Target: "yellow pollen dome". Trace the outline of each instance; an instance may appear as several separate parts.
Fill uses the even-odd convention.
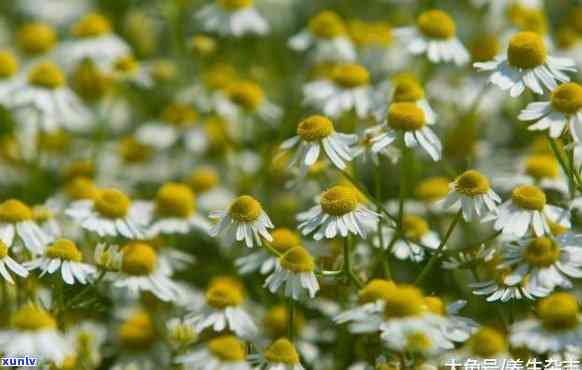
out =
[[[310,19],[308,24],[308,28],[311,34],[318,38],[325,39],[332,39],[346,34],[346,28],[343,21],[338,14],[332,11],[323,11],[316,16]]]
[[[150,347],[156,338],[155,328],[152,319],[148,313],[144,311],[140,311],[135,313],[134,313],[119,327],[118,334],[121,345],[126,349],[135,350],[142,350],[150,348]]]
[[[208,305],[214,308],[221,309],[228,307],[241,305],[244,301],[245,297],[244,289],[241,283],[237,280],[227,277],[223,277],[219,278],[216,278],[212,280],[206,292],[206,300]]]
[[[543,36],[548,33],[548,21],[544,12],[538,9],[532,8],[523,9],[521,13],[514,21],[515,25],[519,28],[520,31],[529,31],[534,32]]]
[[[75,243],[73,241],[66,239],[58,239],[52,244],[47,247],[46,252],[46,256],[50,258],[56,259],[60,259],[69,261],[78,262],[82,261],[82,254]]]
[[[555,236],[561,235],[565,233],[569,230],[567,227],[563,226],[558,223],[553,222],[549,220],[547,220],[550,230],[551,234]]]
[[[92,13],[85,16],[77,23],[73,26],[72,31],[73,36],[80,38],[87,38],[103,36],[112,32],[112,28],[110,23],[108,19],[102,15],[96,13]]]
[[[218,172],[213,168],[208,167],[202,168],[193,171],[188,181],[188,183],[195,193],[204,193],[216,187],[220,183]]]
[[[347,89],[361,87],[369,84],[370,77],[369,73],[366,68],[358,64],[344,64],[338,66],[334,68],[332,76],[334,83],[342,87]]]
[[[413,103],[418,101],[424,98],[424,90],[418,81],[414,76],[406,74],[407,75],[402,75],[394,79],[395,86],[393,98],[393,102],[409,102]]]
[[[86,177],[75,177],[64,186],[64,191],[67,196],[72,200],[94,199],[97,195],[99,191],[97,187],[92,180]]]
[[[57,89],[65,84],[65,77],[61,70],[59,69],[57,65],[52,62],[41,62],[32,68],[28,74],[28,80],[30,84],[39,87],[50,89]]]
[[[248,195],[240,196],[233,201],[229,207],[229,215],[237,221],[242,222],[253,222],[257,220],[260,216],[262,212],[262,207],[260,203],[254,198]]]
[[[323,212],[335,216],[342,216],[355,210],[359,203],[357,194],[352,187],[339,185],[330,188],[327,190],[321,193],[320,202]]]
[[[473,40],[469,48],[473,63],[474,62],[486,62],[492,60],[500,53],[501,47],[499,42],[497,38],[493,35],[484,35]]]
[[[8,255],[8,248],[4,242],[0,241],[0,259],[2,259]]]
[[[388,112],[388,123],[391,128],[404,131],[413,131],[418,130],[424,127],[426,122],[425,115],[422,109],[418,107],[415,103],[407,102],[398,102],[390,104]]]
[[[154,248],[148,244],[143,242],[131,242],[123,247],[121,250],[122,256],[122,271],[130,275],[134,275],[139,276],[148,275],[155,271],[158,258]]]
[[[396,287],[392,294],[385,298],[384,311],[384,315],[385,319],[401,318],[418,315],[426,311],[427,307],[423,295],[419,289],[410,285],[401,285]]]
[[[119,144],[119,154],[125,162],[130,164],[143,163],[148,161],[151,157],[153,153],[153,148],[136,140],[133,136],[122,138]]]
[[[19,69],[19,65],[17,60],[14,54],[9,51],[4,50],[0,50],[0,78],[4,79],[9,78],[17,74]]]
[[[158,216],[165,217],[188,218],[195,212],[196,206],[196,202],[194,194],[190,188],[184,184],[174,183],[167,183],[158,190],[155,200],[155,211]]]
[[[334,126],[331,120],[323,116],[319,115],[313,115],[308,117],[299,123],[297,129],[297,133],[301,138],[301,139],[309,142],[322,140],[330,135],[334,132]]]
[[[30,207],[18,200],[14,199],[9,199],[0,204],[0,222],[9,223],[17,223],[25,221],[33,220],[33,213]]]
[[[359,301],[361,304],[372,303],[377,301],[386,299],[391,294],[392,294],[396,286],[393,281],[389,280],[377,279],[371,279],[358,293]]]
[[[160,118],[162,121],[178,127],[188,126],[194,123],[197,119],[198,115],[189,105],[180,103],[172,103],[165,108],[161,113]]]
[[[217,0],[217,2],[222,8],[227,10],[230,11],[234,11],[242,9],[247,8],[253,5],[253,0]]]
[[[483,327],[472,335],[468,342],[469,347],[472,353],[482,358],[496,358],[497,355],[507,351],[507,343],[505,337],[495,329],[487,327]]]
[[[417,352],[422,352],[427,350],[431,347],[432,343],[429,337],[425,334],[421,332],[415,332],[407,335],[406,340],[406,344],[405,346],[406,350],[414,353]]]
[[[559,85],[551,94],[551,104],[553,109],[565,114],[576,114],[582,107],[582,86],[579,84],[574,82],[570,82]]]
[[[276,228],[271,234],[274,240],[270,243],[272,247],[280,253],[284,253],[290,249],[296,246],[301,245],[301,239],[299,235],[295,232],[287,228]]]
[[[459,176],[455,181],[455,190],[458,192],[467,196],[475,196],[485,194],[490,190],[489,180],[479,172],[475,170],[468,170]]]
[[[419,183],[415,189],[414,193],[416,198],[423,201],[428,202],[433,202],[442,199],[446,197],[449,191],[449,180],[444,177],[433,177],[424,180]]]
[[[430,297],[425,297],[425,303],[428,308],[429,311],[437,315],[441,315],[442,316],[447,314],[447,308],[442,299],[438,297],[434,296],[428,296]]]
[[[455,36],[456,28],[455,23],[451,17],[446,13],[440,10],[430,10],[425,12],[424,12],[418,17],[417,22],[418,28],[423,35],[429,38],[440,39],[449,39]]]
[[[532,32],[520,32],[511,38],[507,52],[507,56],[509,64],[516,68],[527,69],[532,69],[544,64],[546,61],[547,56],[546,49],[543,39],[540,35]]]
[[[546,178],[557,178],[559,175],[559,164],[555,157],[551,155],[545,154],[534,154],[527,159],[525,166],[525,173],[537,180],[540,180]]]
[[[538,187],[531,185],[525,185],[516,187],[512,191],[512,200],[514,204],[521,208],[529,210],[533,210],[542,211],[546,204],[546,196],[543,190]]]
[[[248,111],[252,112],[258,109],[265,99],[264,93],[261,87],[255,83],[250,81],[241,81],[230,84],[225,91],[231,101]]]
[[[393,39],[393,35],[391,25],[386,22],[367,22],[359,20],[351,20],[347,26],[348,33],[353,43],[360,47],[373,46],[387,46],[391,44]]]
[[[220,360],[224,362],[240,362],[245,361],[246,357],[246,351],[244,343],[235,337],[230,335],[225,335],[213,339],[208,342],[208,348],[212,355]]]
[[[548,237],[539,237],[530,242],[523,252],[523,256],[531,265],[542,268],[550,266],[559,260],[560,254],[560,246],[555,241]]]
[[[306,249],[300,246],[297,246],[290,249],[280,258],[280,262],[281,266],[287,270],[295,273],[312,272],[315,270],[315,263],[312,256],[310,254]]]
[[[99,189],[97,196],[94,198],[94,207],[99,214],[104,217],[113,219],[118,218],[122,218],[126,216],[131,204],[129,197],[119,190],[111,188]]]
[[[11,321],[11,326],[18,330],[25,331],[32,331],[53,330],[57,328],[56,320],[46,311],[37,305],[31,304],[27,304],[12,314],[10,321]]]
[[[271,344],[266,350],[264,354],[266,360],[272,363],[280,363],[294,365],[300,363],[299,356],[294,345],[286,338],[280,338]]]
[[[109,74],[99,69],[99,68],[92,60],[86,59],[81,61],[74,70],[72,75],[71,84],[77,94],[78,94],[84,99],[90,102],[94,102],[104,97],[111,89],[113,80]]]
[[[563,292],[557,292],[541,300],[537,306],[537,312],[543,324],[546,329],[558,331],[576,328],[579,324],[579,308],[576,296],[575,295]]]
[[[411,241],[416,242],[420,241],[429,231],[429,226],[426,220],[421,217],[414,215],[404,215],[402,221],[402,230],[405,238]]]
[[[34,55],[43,54],[51,50],[57,42],[57,36],[53,27],[45,23],[39,23],[30,23],[25,25],[18,30],[17,36],[17,40],[19,48],[28,54]]]
[[[121,57],[115,61],[113,68],[117,71],[123,73],[130,73],[134,72],[138,69],[139,65],[139,64],[133,55],[128,55]]]

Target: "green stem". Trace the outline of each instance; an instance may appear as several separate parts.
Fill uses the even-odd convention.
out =
[[[355,274],[352,270],[351,262],[350,239],[350,234],[344,240],[344,246],[343,250],[344,258],[344,265],[343,269],[347,281],[351,282],[358,288],[362,288],[363,284]]]
[[[377,231],[379,243],[379,247],[381,250],[381,256],[383,264],[384,271],[384,275],[387,280],[392,280],[389,260],[390,254],[386,254],[383,248],[384,244],[383,227],[383,219],[381,218],[378,220]],[[374,173],[376,192],[376,198],[381,201],[381,178],[379,169],[376,165],[374,168]],[[377,212],[381,213],[380,207],[377,207]]]
[[[548,140],[550,144],[553,153],[566,175],[570,180],[570,195],[572,196],[573,192],[575,191],[572,186],[572,182],[576,183],[575,182],[575,178],[572,175],[568,166],[562,157],[559,150],[557,145],[555,139],[553,139],[548,136]],[[576,186],[580,186],[578,183]]]
[[[91,287],[95,286],[96,287],[101,281],[105,276],[106,272],[107,271],[101,271],[99,275],[93,284],[87,284],[84,289],[80,291],[77,295],[72,297],[66,305],[64,305],[64,309],[73,307],[82,297],[83,299],[85,295],[90,292],[91,288]]]
[[[294,340],[295,333],[294,332],[294,325],[295,307],[295,303],[293,299],[294,298],[289,297],[288,300],[288,309],[289,313],[288,328],[288,336],[290,341],[293,342]]]

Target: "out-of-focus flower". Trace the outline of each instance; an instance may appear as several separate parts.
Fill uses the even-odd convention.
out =
[[[295,300],[299,300],[305,296],[305,290],[312,299],[319,289],[319,284],[314,273],[315,269],[315,263],[313,258],[307,250],[301,246],[295,246],[287,251],[279,258],[277,266],[275,270],[266,280],[264,285],[273,293],[277,292],[282,287],[284,287],[284,295],[290,297]]]
[[[268,33],[270,28],[267,22],[260,14],[254,6],[253,0],[217,0],[212,4],[206,5],[196,14],[196,18],[202,23],[203,27],[206,31],[216,32],[222,36],[228,36],[241,37],[248,34],[264,35]]]

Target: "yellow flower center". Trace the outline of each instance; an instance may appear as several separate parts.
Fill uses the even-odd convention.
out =
[[[361,47],[372,46],[386,47],[392,43],[393,37],[392,29],[389,23],[385,22],[366,22],[359,20],[353,20],[348,23],[348,32],[352,41],[356,45]]]
[[[265,98],[264,93],[260,86],[255,83],[248,81],[243,81],[239,82],[236,82],[229,85],[226,92],[230,100],[244,109],[251,112],[256,111],[263,102]]]
[[[124,246],[121,251],[122,253],[122,271],[130,275],[142,276],[151,274],[156,268],[158,257],[153,247],[143,242],[133,242]]]
[[[582,86],[579,84],[574,82],[570,82],[559,85],[551,94],[551,104],[554,109],[565,114],[576,114],[582,107]]]
[[[328,189],[321,194],[320,202],[323,212],[335,216],[342,216],[355,210],[359,204],[357,194],[351,187],[339,185]]]
[[[544,154],[534,154],[527,159],[525,168],[525,172],[536,180],[540,180],[546,178],[557,178],[559,175],[559,165],[556,159],[552,155]]]
[[[4,242],[0,241],[0,259],[2,259],[8,255],[8,248]]]
[[[484,62],[493,60],[500,52],[501,46],[496,36],[490,35],[485,35],[474,39],[469,48],[473,62]]]
[[[72,162],[65,168],[63,172],[63,176],[68,179],[73,179],[77,177],[93,178],[95,174],[95,165],[92,161],[88,160],[77,160]]]
[[[535,186],[529,185],[522,185],[524,186],[519,186],[513,189],[512,194],[512,200],[514,204],[521,208],[528,210],[533,210],[542,211],[546,204],[546,196],[544,192],[539,188]]]
[[[126,55],[116,60],[114,64],[114,69],[119,72],[124,73],[130,73],[134,72],[138,69],[139,65],[139,64],[135,58],[131,55]]]
[[[206,87],[212,90],[222,90],[226,88],[232,81],[236,79],[237,74],[235,70],[232,66],[225,64],[216,64],[211,67],[203,76],[203,81]]]
[[[388,298],[393,292],[396,287],[393,281],[389,280],[377,279],[373,279],[363,288],[358,292],[359,300],[360,303],[363,304],[375,302],[382,299],[383,300]]]
[[[213,339],[208,342],[208,348],[212,355],[220,360],[224,362],[241,362],[245,361],[246,357],[246,352],[244,344],[240,340],[233,336],[227,335],[228,336],[223,336]]]
[[[194,171],[191,175],[188,182],[192,189],[197,193],[204,193],[216,187],[219,183],[219,176],[216,170],[212,168],[201,168]]]
[[[300,122],[297,128],[297,133],[301,138],[301,139],[309,142],[322,140],[330,135],[334,132],[334,126],[331,120],[323,116],[319,115],[312,115]]]
[[[32,85],[49,89],[57,89],[65,84],[65,77],[61,70],[57,66],[57,65],[51,62],[43,62],[38,64],[32,68],[28,75],[28,82]]]
[[[45,222],[54,218],[54,215],[47,207],[43,206],[36,206],[32,209],[33,213],[33,220],[37,222],[41,223]]]
[[[289,271],[296,273],[309,272],[313,272],[315,269],[315,263],[312,256],[310,254],[304,247],[297,246],[288,250],[280,259],[280,263],[282,267]]]
[[[449,180],[444,177],[433,177],[428,179],[421,181],[418,185],[415,190],[415,194],[416,198],[426,202],[433,202],[442,199],[448,195],[449,189]]]
[[[475,332],[469,340],[468,344],[472,353],[482,358],[495,358],[497,355],[507,351],[507,343],[505,337],[495,329],[484,327]]]
[[[395,318],[401,318],[418,315],[426,311],[426,306],[423,295],[419,289],[413,286],[407,285],[402,285],[396,287],[392,294],[385,298],[384,313],[384,318],[387,320]]]
[[[405,215],[402,220],[402,228],[405,238],[411,241],[416,242],[420,241],[429,231],[429,226],[426,220],[418,216],[414,215]]]
[[[155,327],[150,316],[147,312],[140,311],[131,315],[119,328],[118,334],[121,345],[125,348],[131,350],[144,350],[150,348],[152,344],[156,339]]]
[[[532,8],[524,8],[521,13],[514,20],[515,25],[519,28],[520,31],[530,31],[538,34],[543,35],[547,34],[548,28],[548,22],[544,12],[538,9]]]
[[[89,59],[85,59],[79,63],[73,72],[71,82],[71,84],[77,93],[84,99],[90,102],[93,102],[98,100],[105,96],[111,89],[113,80],[110,75],[101,71],[93,61]]]
[[[109,188],[99,190],[99,191],[94,201],[94,206],[97,212],[104,217],[113,219],[118,218],[122,218],[126,216],[131,204],[129,197],[117,189]]]
[[[338,14],[332,11],[323,11],[316,16],[310,19],[308,25],[309,30],[311,34],[318,38],[325,39],[332,39],[346,34],[346,29],[343,21]]]
[[[370,79],[369,72],[362,66],[358,64],[343,64],[334,68],[332,76],[334,83],[342,87],[347,89],[356,88],[361,86],[368,85]]]
[[[388,123],[393,129],[405,131],[413,131],[418,130],[424,127],[426,122],[425,119],[425,115],[422,109],[418,107],[415,103],[407,102],[397,102],[391,104],[388,111]]]
[[[563,292],[559,292],[553,294],[548,297],[543,299],[538,303],[537,312],[545,328],[556,331],[572,329],[577,327],[579,323],[579,306],[575,295]]]
[[[414,353],[418,352],[422,352],[427,350],[431,347],[432,343],[429,337],[425,334],[421,332],[415,332],[407,335],[406,340],[406,344],[405,346],[406,350]]]
[[[53,27],[44,23],[31,23],[23,26],[17,33],[17,41],[20,48],[26,53],[34,55],[46,53],[53,48],[57,41],[57,36]]]
[[[395,87],[393,99],[394,102],[416,102],[424,98],[424,90],[418,81],[412,76],[402,76],[395,79]]]
[[[235,199],[231,204],[229,208],[229,215],[237,221],[242,222],[252,222],[257,220],[260,216],[262,212],[262,207],[260,203],[254,198],[248,195],[244,195]]]
[[[77,23],[73,26],[72,31],[73,36],[80,38],[87,38],[103,36],[112,32],[112,28],[110,23],[108,19],[102,15],[96,13],[92,13],[85,16]]]
[[[91,179],[84,177],[76,177],[67,183],[64,188],[64,192],[69,198],[73,200],[94,199],[97,195],[99,191],[98,189]]]
[[[14,54],[9,51],[4,50],[0,50],[0,78],[5,79],[13,76],[17,73],[19,69],[19,65],[17,60]]]
[[[16,311],[11,318],[11,326],[22,331],[36,331],[56,329],[57,325],[56,321],[47,311],[36,305],[28,304]]]
[[[272,363],[280,363],[292,365],[299,364],[299,356],[296,350],[294,345],[286,338],[280,338],[271,344],[265,351],[264,355],[267,360]]]
[[[532,240],[528,246],[524,249],[523,254],[524,258],[532,265],[538,267],[547,267],[552,265],[559,260],[560,254],[560,246],[552,239],[548,237],[540,237]]]
[[[217,3],[224,9],[228,11],[235,11],[247,8],[253,5],[253,0],[217,0]]]
[[[552,235],[557,236],[566,233],[568,230],[568,228],[557,223],[547,220],[550,230],[550,231]]]
[[[429,311],[437,315],[441,315],[442,316],[447,314],[447,308],[442,299],[438,297],[434,296],[428,296],[430,297],[425,297],[425,303],[428,308]]]
[[[153,153],[153,148],[136,140],[134,137],[125,137],[120,142],[119,149],[119,153],[121,157],[126,163],[131,164],[138,164],[146,162],[150,159]]]
[[[177,183],[167,183],[158,190],[155,201],[155,210],[156,214],[162,217],[167,217],[188,218],[195,212],[196,206],[195,196],[191,189],[185,185]]]
[[[51,245],[47,247],[46,254],[47,257],[55,259],[60,259],[69,261],[78,262],[82,261],[82,254],[75,243],[73,241],[66,239],[58,239]]]
[[[455,28],[455,23],[451,17],[445,12],[438,10],[431,10],[424,12],[418,17],[417,22],[418,27],[421,33],[427,37],[438,39],[449,39],[455,36],[456,26]]]
[[[244,301],[245,296],[243,287],[239,281],[225,277],[215,279],[212,281],[206,293],[206,300],[208,305],[217,309],[223,309],[228,307],[241,305]]]
[[[34,219],[33,218],[33,213],[30,207],[18,200],[14,199],[10,199],[0,204],[0,222],[11,223],[17,223]]]
[[[475,170],[468,170],[462,174],[456,179],[455,184],[455,190],[460,193],[471,197],[479,195],[486,194],[490,189],[489,180],[479,172]]]
[[[301,245],[301,239],[297,233],[287,228],[276,228],[271,234],[274,240],[271,242],[271,246],[280,253],[282,254],[286,252],[290,249],[296,246]]]
[[[546,49],[543,39],[540,35],[532,32],[520,32],[511,38],[508,49],[507,54],[509,64],[515,67],[525,69],[531,69],[544,64],[547,56]]]
[[[161,120],[165,122],[175,126],[180,127],[188,126],[194,123],[197,119],[198,115],[189,105],[185,104],[177,103],[173,103],[166,107],[162,112],[160,116]]]
[[[265,316],[263,323],[266,330],[271,338],[277,338],[285,336],[287,334],[289,317],[287,308],[283,305],[279,305],[270,309]],[[294,328],[296,333],[300,332],[304,326],[305,322],[303,315],[299,312],[295,312],[294,322],[293,320]]]

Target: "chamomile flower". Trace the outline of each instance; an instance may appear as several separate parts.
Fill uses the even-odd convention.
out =
[[[391,325],[389,324],[385,326],[385,331],[382,337],[387,348],[402,353],[412,353],[426,357],[433,357],[443,352],[454,348],[454,344],[443,335],[442,331],[435,327],[426,326],[423,322],[413,321],[408,322],[397,325]]]
[[[253,338],[257,333],[257,328],[255,324],[244,308],[245,298],[244,288],[240,282],[234,279],[226,277],[212,279],[206,292],[206,303],[201,310],[203,312],[193,312],[188,320],[193,326],[196,331],[200,333],[206,329],[209,328],[216,332],[221,332],[228,329],[243,338]]]
[[[227,109],[232,112],[229,116],[233,118],[243,119],[243,124],[249,125],[253,125],[253,118],[257,117],[273,127],[278,126],[278,119],[282,116],[282,110],[268,99],[263,89],[255,82],[244,80],[230,82],[224,91],[227,98],[227,103],[231,106]]]
[[[27,249],[34,254],[41,254],[46,246],[50,241],[50,237],[44,232],[34,220],[32,209],[20,201],[15,199],[10,199],[0,203],[0,240],[7,246],[12,247],[17,240]]]
[[[537,353],[556,353],[564,350],[569,346],[575,346],[582,342],[582,323],[579,306],[576,296],[572,294],[564,292],[555,293],[539,302],[536,310],[538,317],[537,319],[528,319],[518,322],[513,326],[510,341],[513,346],[520,347],[525,347],[530,349]]]
[[[184,320],[178,318],[170,319],[166,325],[168,336],[168,340],[171,346],[175,349],[181,349],[186,348],[190,345],[194,343],[198,337],[198,334],[190,324]]]
[[[112,68],[112,76],[116,81],[134,83],[141,87],[148,88],[153,87],[154,82],[148,70],[136,60],[134,56],[130,54],[123,56],[114,61]]]
[[[346,169],[346,162],[352,161],[353,155],[350,147],[358,140],[356,135],[345,134],[336,132],[332,121],[325,117],[320,115],[314,115],[308,117],[299,123],[297,129],[297,135],[284,141],[280,147],[284,151],[289,150],[298,145],[296,152],[288,165],[292,166],[298,162],[303,173],[319,159],[322,148],[325,155],[338,169]]]
[[[324,114],[333,118],[338,118],[343,114],[353,110],[359,118],[364,118],[368,115],[371,105],[371,99],[370,76],[366,68],[358,64],[343,64],[333,69],[330,80],[325,79],[308,83],[303,89],[305,103],[319,108]]]
[[[198,120],[198,114],[189,104],[173,103],[165,107],[161,113],[158,120],[146,122],[137,129],[135,135],[136,140],[146,145],[159,149],[167,149],[175,145],[180,138],[183,137],[186,145],[192,138],[192,132]]]
[[[224,232],[226,246],[231,246],[235,241],[240,242],[244,241],[247,247],[251,247],[262,244],[261,237],[272,242],[272,237],[268,230],[274,227],[270,219],[263,209],[261,204],[254,198],[248,195],[243,195],[235,199],[230,205],[227,211],[215,211],[210,213],[210,218],[218,219],[216,225],[211,228],[209,232],[210,236],[215,237]]]
[[[241,340],[231,335],[223,335],[210,340],[204,347],[178,357],[177,362],[184,365],[187,369],[224,370],[250,370],[251,368],[246,361],[247,355],[245,345]]]
[[[268,33],[270,28],[266,20],[260,14],[254,6],[253,0],[215,0],[213,4],[208,4],[197,13],[196,17],[202,24],[205,31],[217,32],[220,36],[228,36],[241,37],[249,34],[264,35]]]
[[[135,208],[132,208],[132,203],[130,198],[122,192],[116,189],[111,188],[99,189],[94,199],[76,201],[64,212],[75,221],[79,223],[82,228],[96,233],[100,236],[119,236],[131,239],[138,239],[143,237],[143,215],[139,217],[135,213]]]
[[[0,241],[0,274],[4,279],[6,281],[14,285],[14,281],[9,271],[9,270],[13,272],[24,279],[28,276],[28,272],[26,268],[22,266],[11,257],[10,257],[8,253],[9,249],[4,242]]]
[[[209,166],[202,166],[191,172],[191,173],[187,178],[186,182],[197,196],[197,202],[200,206],[201,210],[210,211],[222,209],[226,208],[235,197],[233,193],[221,182],[221,176],[216,168]]]
[[[450,185],[450,191],[444,203],[444,207],[447,208],[460,204],[463,214],[464,220],[469,221],[485,217],[497,210],[497,203],[501,203],[501,198],[491,189],[489,181],[484,175],[475,170],[468,170],[456,178]]]
[[[421,84],[414,75],[406,73],[402,73],[393,77],[392,81],[382,84],[376,93],[375,98],[373,111],[377,119],[382,121],[387,119],[389,107],[387,96],[391,97],[391,102],[398,103],[407,102],[416,104],[424,112],[427,123],[432,124],[436,121],[437,116],[427,99],[425,91]]]
[[[9,105],[11,98],[11,92],[22,83],[22,79],[18,73],[20,68],[19,63],[15,55],[11,51],[5,50],[0,50],[0,104],[5,105]]]
[[[420,181],[414,190],[414,195],[415,199],[424,204],[427,210],[438,214],[445,211],[444,203],[450,191],[450,182],[449,178],[441,176],[433,176]]]
[[[537,121],[528,127],[529,130],[547,130],[551,138],[559,138],[567,128],[574,141],[579,142],[582,138],[582,87],[579,83],[570,82],[559,85],[551,93],[550,101],[544,102],[534,102],[529,104],[520,114],[517,118],[523,121]]]
[[[31,23],[27,23],[20,27],[16,35],[18,47],[25,54],[30,57],[37,57],[50,52],[55,46],[57,42],[57,34],[55,29],[49,24],[42,22],[33,22]]]
[[[313,59],[317,62],[348,62],[356,60],[356,52],[352,43],[348,37],[346,27],[343,20],[334,11],[323,11],[316,16],[310,19],[307,28],[291,38],[288,43],[290,48],[299,51],[307,51],[313,55]]]
[[[387,158],[392,164],[396,164],[399,160],[401,156],[401,153],[399,149],[395,147],[388,146],[382,149],[378,152],[374,152],[372,149],[373,144],[372,140],[376,134],[376,131],[371,129],[366,129],[361,135],[357,143],[351,147],[353,159],[357,159],[363,163],[368,163],[369,160],[376,166],[380,165],[381,156]]]
[[[493,61],[473,64],[479,71],[491,71],[489,81],[503,90],[508,90],[512,97],[520,96],[526,88],[537,94],[544,94],[544,88],[551,91],[556,89],[559,82],[567,82],[571,79],[564,73],[576,71],[574,62],[565,58],[554,57],[547,55],[546,47],[543,38],[534,32],[519,32],[511,38],[506,55],[499,56]]]
[[[372,211],[360,200],[357,192],[353,187],[338,185],[330,188],[321,193],[319,200],[319,204],[313,207],[308,211],[298,214],[297,218],[300,223],[298,227],[304,235],[313,234],[314,240],[320,240],[324,238],[332,239],[339,235],[342,237],[347,237],[351,233],[366,239],[368,230],[375,228],[380,216],[376,213]]]
[[[395,230],[383,228],[383,240],[384,244],[380,246],[380,241],[377,235],[374,239],[374,244],[385,249],[392,248],[388,251],[401,260],[408,260],[416,262],[424,261],[427,251],[432,250],[436,250],[439,246],[441,241],[437,233],[431,230],[427,221],[422,217],[412,214],[405,214],[402,218],[402,222],[400,234],[396,234]]]
[[[73,241],[66,239],[58,239],[46,248],[44,256],[36,258],[26,263],[25,267],[29,270],[41,269],[41,277],[47,273],[52,274],[60,269],[61,274],[63,281],[67,284],[72,285],[77,282],[81,284],[87,284],[96,272],[95,268],[91,265],[82,262],[83,257],[81,252],[77,246]]]
[[[386,121],[378,129],[378,133],[372,140],[373,144],[372,149],[377,152],[396,141],[401,135],[407,148],[413,148],[420,146],[427,152],[435,162],[441,159],[442,145],[439,139],[436,135],[427,125],[432,125],[434,122],[429,121],[425,111],[416,104],[409,102],[399,102],[390,104],[388,111]]]
[[[257,271],[264,275],[268,274],[274,270],[277,264],[277,256],[270,253],[266,248],[237,259],[235,263],[239,270],[239,273],[244,275]],[[287,228],[275,228],[271,234],[273,240],[269,243],[269,247],[273,249],[279,254],[283,254],[293,247],[297,246],[302,244],[300,236],[295,232]]]
[[[251,363],[256,363],[256,369],[263,370],[302,370],[304,369],[300,362],[300,358],[294,344],[286,338],[279,338],[268,346],[261,354],[248,356]]]
[[[457,350],[446,355],[443,362],[453,358],[457,361],[469,365],[470,361],[477,364],[478,366],[488,360],[493,359],[501,360],[509,358],[507,337],[496,329],[488,327],[480,327],[469,339],[464,346]]]
[[[469,54],[456,35],[456,26],[454,21],[446,12],[439,10],[428,10],[419,15],[415,27],[406,27],[395,30],[395,34],[407,47],[409,52],[416,55],[426,54],[427,58],[434,63],[446,62],[447,63],[453,62],[457,65],[465,65],[469,60]]]
[[[276,270],[266,279],[264,286],[268,288],[272,293],[276,293],[280,288],[284,286],[284,295],[295,300],[299,300],[306,295],[306,291],[310,298],[314,298],[319,288],[319,284],[314,273],[316,267],[313,258],[307,250],[299,245],[290,249],[284,254],[279,259]]]
[[[101,269],[108,271],[118,271],[121,269],[123,260],[123,255],[118,245],[108,245],[104,243],[98,243],[95,249],[94,256],[94,261],[97,266]]]

